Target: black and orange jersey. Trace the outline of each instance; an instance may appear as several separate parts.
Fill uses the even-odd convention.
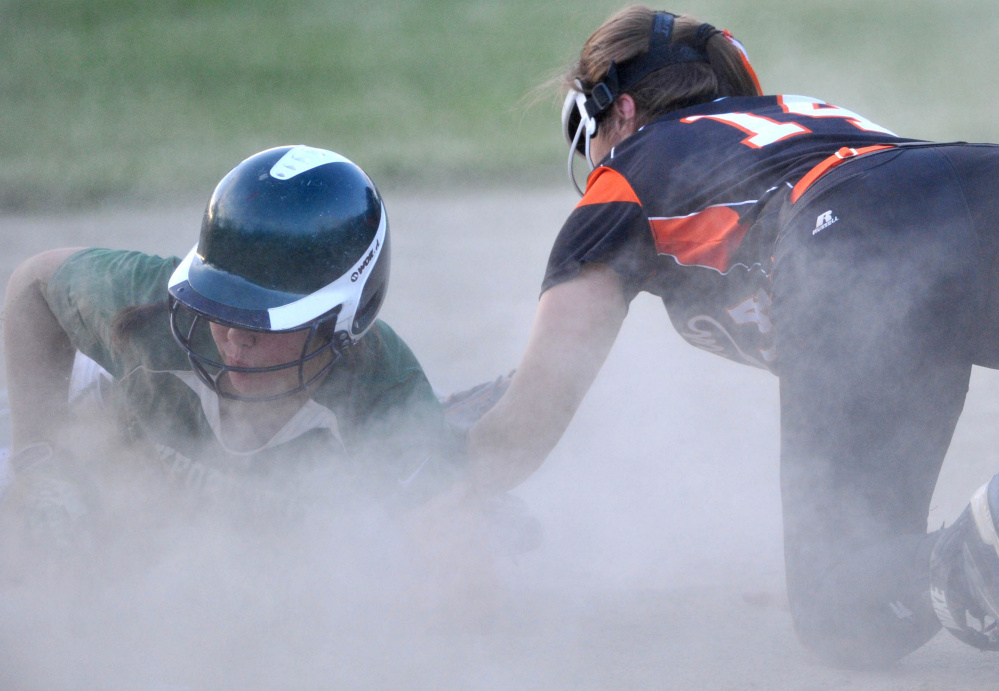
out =
[[[627,138],[590,174],[584,196],[565,223],[552,249],[542,290],[575,277],[583,263],[604,263],[620,274],[630,295],[645,291],[662,298],[675,328],[691,343],[735,360],[771,369],[776,365],[769,315],[768,275],[776,227],[777,201],[799,194],[828,159],[839,151],[843,155],[907,141],[856,113],[810,98],[796,96],[724,98],[667,114]]]

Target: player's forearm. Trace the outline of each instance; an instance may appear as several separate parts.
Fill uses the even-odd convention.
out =
[[[551,288],[542,297],[527,348],[508,390],[495,407],[478,422],[469,433],[470,480],[486,492],[505,490],[517,485],[537,470],[561,438],[609,353],[627,313],[627,303],[619,278],[610,268],[602,265],[587,265],[577,278]]]
[[[71,250],[58,250],[33,257],[17,268],[8,284],[4,304],[3,338],[6,375],[11,416],[12,444],[14,451],[39,441],[54,442],[57,431],[63,427],[68,418],[68,389],[74,354],[69,338],[56,319],[44,298],[44,287],[54,271]]]
[[[571,420],[575,407],[563,406],[559,415],[551,404],[542,410],[531,405],[521,405],[522,401],[515,377],[511,391],[470,430],[468,437],[468,450],[470,461],[470,482],[480,493],[493,494],[513,488],[536,472],[557,443]],[[532,403],[543,403],[536,398]]]

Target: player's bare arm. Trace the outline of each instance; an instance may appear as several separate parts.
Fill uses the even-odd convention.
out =
[[[547,290],[541,297],[527,347],[508,392],[469,432],[469,450],[473,481],[478,489],[491,492],[511,488],[535,472],[560,439],[608,355],[627,313],[627,301],[620,277],[605,264],[584,265],[579,277]]]
[[[27,260],[16,269],[8,284],[4,306],[3,331],[6,374],[9,390],[13,447],[15,452],[31,444],[52,441],[53,431],[64,427],[67,414],[67,397],[74,354],[69,338],[49,308],[44,298],[45,286],[62,262],[81,248],[62,248],[44,252]]]

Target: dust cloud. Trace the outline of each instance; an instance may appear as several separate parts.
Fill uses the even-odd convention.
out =
[[[502,553],[452,521],[439,541],[421,542],[376,504],[360,504],[339,519],[294,526],[236,521],[219,514],[180,519],[168,506],[146,513],[132,483],[116,505],[131,521],[99,558],[79,555],[76,568],[53,571],[23,563],[16,584],[0,590],[0,687],[149,689],[508,688],[821,689],[994,688],[996,661],[940,633],[930,644],[883,672],[830,670],[811,659],[795,640],[784,594],[778,466],[778,398],[776,377],[691,348],[673,331],[659,301],[642,295],[634,302],[614,350],[563,440],[541,470],[513,492],[544,527],[544,544],[524,555]],[[488,380],[515,366],[528,335],[549,246],[576,198],[566,189],[424,197],[383,188],[393,235],[393,270],[383,318],[407,341],[442,394]],[[182,255],[196,239],[201,209],[196,202],[178,209],[111,210],[78,216],[0,217],[5,250],[0,263],[3,283],[18,261],[43,248],[70,245],[100,245]],[[994,373],[976,369],[968,401],[934,501],[930,524],[950,522],[995,467],[999,381]]]

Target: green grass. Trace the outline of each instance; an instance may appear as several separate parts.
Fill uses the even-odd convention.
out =
[[[528,107],[525,96],[570,61],[584,39],[621,2],[402,0],[391,2],[284,0],[0,0],[0,211],[205,198],[216,181],[241,158],[269,146],[300,142],[330,148],[353,158],[381,184],[439,187],[560,180],[565,153],[559,130],[557,96]],[[746,44],[767,90],[816,95],[857,111],[905,135],[941,139],[995,139],[993,45],[999,24],[985,0],[954,0],[945,7],[928,1],[748,2],[741,0],[687,1],[675,7],[732,29]]]

